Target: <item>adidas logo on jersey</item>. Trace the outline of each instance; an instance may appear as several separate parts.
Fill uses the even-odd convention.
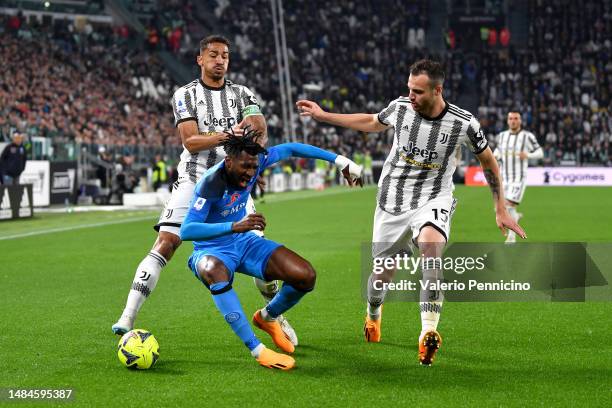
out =
[[[432,150],[419,148],[414,142],[410,141],[407,146],[403,146],[402,148],[405,152],[414,157],[420,156],[426,159],[425,160],[430,162],[437,158],[438,158],[439,154]]]
[[[225,129],[228,129],[234,126],[237,122],[235,118],[233,117],[226,116],[219,119],[215,117],[211,114],[208,114],[204,119],[204,125],[207,126],[221,127]]]

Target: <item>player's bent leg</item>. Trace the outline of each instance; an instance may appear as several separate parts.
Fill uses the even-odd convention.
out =
[[[437,330],[444,297],[443,291],[439,291],[436,286],[443,281],[442,262],[442,256],[444,247],[446,243],[446,237],[436,228],[432,225],[427,225],[422,227],[417,240],[423,261],[422,278],[422,287],[427,288],[421,290],[419,304],[421,316],[422,328],[419,338],[419,360],[422,365],[431,365],[438,350],[441,344],[441,337]]]
[[[137,268],[126,303],[124,310],[119,320],[112,326],[112,330],[115,334],[122,335],[129,331],[133,328],[135,320],[143,304],[155,288],[159,279],[162,270],[165,266],[181,243],[179,236],[170,232],[160,231],[157,239],[152,249],[140,263]]]
[[[284,282],[283,287],[266,307],[256,312],[253,318],[253,322],[256,326],[270,334],[274,342],[278,347],[287,352],[293,352],[295,348],[288,336],[284,333],[277,318],[299,302],[303,296],[314,288],[316,280],[316,272],[310,263],[291,250],[281,246],[275,249],[268,261],[265,270],[266,279],[278,279]]]
[[[254,281],[263,298],[265,299],[266,303],[270,302],[278,292],[280,289],[279,281],[275,280],[267,281],[253,277]],[[277,319],[284,333],[287,335],[294,346],[298,346],[298,339],[297,335],[295,331],[286,318],[282,314],[277,317]]]
[[[204,256],[198,262],[196,266],[200,279],[208,285],[216,307],[234,332],[242,341],[259,363],[263,366],[285,370],[291,369],[295,365],[295,361],[289,356],[283,355],[267,349],[257,338],[250,326],[237,295],[232,287],[232,273],[221,260],[213,256]]]
[[[393,257],[401,251],[406,249],[407,242],[405,238],[410,229],[410,212],[397,215],[390,214],[377,206],[374,215],[372,241],[372,257],[375,262],[388,257]],[[384,284],[393,281],[395,270],[386,268],[379,274],[372,273],[368,278],[367,293],[367,302],[365,323],[363,327],[366,342],[380,342],[381,338],[382,306],[386,296],[388,286]]]

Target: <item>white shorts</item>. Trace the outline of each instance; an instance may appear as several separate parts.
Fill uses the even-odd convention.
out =
[[[158,222],[153,228],[159,232],[168,232],[178,236],[181,225],[188,212],[190,203],[194,195],[196,184],[187,180],[182,181],[178,181],[173,184],[173,189],[170,197],[165,204],[164,208],[161,213]],[[255,205],[251,196],[249,196],[246,207],[247,215],[255,212]],[[258,235],[263,236],[263,231],[254,231],[253,232]]]
[[[526,188],[526,184],[523,180],[523,182],[518,182],[508,183],[504,184],[504,195],[505,199],[514,203],[519,204],[523,197]]]
[[[393,215],[383,210],[377,206],[375,213],[374,220],[372,246],[372,254],[373,258],[384,257],[391,257],[402,251],[406,251],[410,248],[410,244],[416,245],[416,241],[422,228],[426,226],[432,226],[437,230],[448,240],[450,236],[451,221],[456,205],[456,199],[450,195],[446,197],[439,197],[414,210],[410,210],[398,215]]]

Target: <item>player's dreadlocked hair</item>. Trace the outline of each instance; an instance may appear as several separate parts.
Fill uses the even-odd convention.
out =
[[[251,129],[249,124],[244,130],[243,136],[236,136],[232,128],[224,133],[228,135],[227,141],[223,143],[224,150],[229,157],[237,157],[243,151],[250,155],[254,156],[260,153],[267,153],[267,150],[258,144],[257,140],[262,136],[261,132],[254,129]]]

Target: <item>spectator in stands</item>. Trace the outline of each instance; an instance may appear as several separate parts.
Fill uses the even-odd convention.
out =
[[[167,186],[168,180],[168,176],[167,167],[165,162],[163,158],[159,153],[155,156],[152,175],[152,181],[153,191],[155,191],[161,187],[165,185]]]

